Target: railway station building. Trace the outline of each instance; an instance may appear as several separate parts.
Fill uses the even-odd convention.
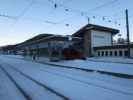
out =
[[[23,42],[24,43],[17,44],[18,51],[17,49],[17,51],[20,55],[21,53],[25,56],[31,56],[35,54],[40,57],[44,57],[43,56],[47,57],[52,56],[56,56],[60,57],[62,56],[61,54],[63,49],[66,48],[67,48],[74,45],[74,43],[77,43],[81,41],[80,37],[63,36],[61,35],[45,34],[42,34],[38,35],[30,39]]]
[[[82,38],[82,42],[80,42],[79,46],[83,48],[84,52],[87,57],[96,56],[108,56],[123,57],[127,57],[128,55],[128,47],[130,47],[130,56],[133,57],[133,44],[128,45],[126,44],[113,44],[113,37],[120,32],[119,31],[119,30],[111,28],[98,25],[88,24],[87,25],[83,27],[72,35],[73,36],[80,37]]]
[[[64,48],[67,48],[72,47],[83,53],[85,57],[100,56],[105,56],[110,57],[108,56],[117,57],[127,57],[129,52],[128,53],[128,48],[130,48],[130,57],[133,57],[133,44],[130,43],[130,45],[126,44],[113,44],[113,37],[119,33],[119,30],[103,26],[91,24],[87,24],[76,32],[74,33],[70,36],[57,35],[49,34],[40,34],[36,36],[21,43],[17,44],[14,46],[1,47],[1,51],[10,53],[11,52],[30,56],[36,53],[36,55],[41,56],[51,56],[51,52],[56,51],[58,51],[53,54],[61,56],[60,55],[60,54]]]

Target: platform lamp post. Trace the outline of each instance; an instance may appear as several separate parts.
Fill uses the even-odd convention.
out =
[[[127,42],[128,54],[129,59],[130,57],[130,44],[129,31],[129,27],[128,14],[128,9],[125,10],[126,18],[126,25],[127,37]]]

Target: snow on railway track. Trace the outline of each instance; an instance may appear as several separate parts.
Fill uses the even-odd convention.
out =
[[[124,74],[122,71],[122,73],[117,70],[119,69],[117,69],[114,71],[113,72],[110,68],[109,70],[106,69],[107,67],[104,69],[100,69],[98,68],[103,67],[101,66],[97,68],[96,68],[93,66],[92,68],[83,66],[82,67],[78,67],[77,65],[77,67],[69,65],[70,64],[66,65],[65,65],[61,63],[62,64],[58,63],[52,63],[47,61],[46,59],[46,61],[42,60],[44,61],[36,60],[35,62],[46,64],[51,65],[53,65],[57,67],[62,67],[76,69],[85,71],[90,72],[96,71],[102,74],[111,75],[112,76],[124,78],[129,79],[133,79],[133,75],[132,74],[128,74],[124,72]],[[32,59],[25,59],[25,58],[21,56],[16,56],[10,55],[6,57],[17,59],[28,60],[32,61],[30,60]],[[97,62],[97,61],[93,60],[89,60],[91,61],[91,63],[97,64],[95,63],[93,62]],[[127,70],[131,72],[132,70],[133,69],[129,70]],[[110,63],[111,63],[114,64],[111,62],[110,62],[109,65],[110,66]],[[122,70],[126,70],[128,69],[124,69]],[[90,63],[89,61],[87,62]],[[98,61],[98,63],[99,62],[101,61]],[[104,64],[106,63],[101,63]],[[120,66],[122,65],[117,65]],[[122,64],[121,62],[120,64]],[[126,64],[125,62],[124,64]]]
[[[94,70],[87,70],[83,68],[78,68],[70,66],[63,66],[55,64],[52,63],[52,64],[44,62],[39,62],[43,64],[49,65],[47,68],[45,65],[45,69],[43,68],[42,70],[46,72],[50,73],[54,75],[57,75],[67,78],[77,81],[82,82],[82,83],[98,87],[109,90],[115,92],[121,93],[123,94],[132,95],[133,97],[133,89],[129,87],[122,87],[122,86],[120,87],[118,83],[118,85],[114,85],[114,83],[112,87],[112,84],[110,84],[109,80],[105,81],[107,80],[97,78],[95,77],[90,77],[89,74],[86,78],[81,76],[77,74],[75,75],[74,73],[62,72],[62,69],[61,71],[57,71],[57,69],[58,68],[65,68],[65,70],[69,69],[73,69],[78,70],[85,72],[94,72]],[[51,69],[49,68],[51,67],[55,67],[56,69]],[[46,68],[49,69],[51,70],[46,70]],[[23,60],[26,60],[22,58],[20,58]],[[12,57],[16,59],[18,58]],[[52,70],[53,70],[55,71],[53,72]],[[97,80],[99,81],[94,81]]]
[[[126,89],[127,88],[122,89],[115,86],[112,87],[109,83],[107,84],[106,85],[104,80],[101,81],[100,79],[94,79],[96,78],[92,79],[91,77],[84,78],[86,77],[82,77],[76,74],[75,76],[74,73],[67,73],[63,74],[65,73],[60,71],[55,70],[53,71],[49,68],[48,67],[56,67],[54,66],[49,66],[47,67],[41,68],[40,70],[42,70],[46,72],[54,75],[59,76],[70,79],[76,81],[80,82],[84,84],[90,85],[101,88],[106,89],[110,91],[116,92],[119,93],[133,96],[133,89],[130,88]],[[63,97],[64,99],[68,99],[67,97],[63,96],[64,95],[58,93],[55,91],[51,89],[47,86],[46,86],[32,78],[20,71],[16,68],[10,65],[7,66],[11,66],[11,67],[22,75],[36,83],[44,87],[53,92],[59,96]],[[98,81],[93,81],[95,80],[100,80]]]
[[[41,69],[39,70],[42,70],[46,72],[51,73],[51,74],[60,76],[74,80],[82,83],[90,85],[101,88],[106,89],[110,91],[111,91],[115,92],[129,95],[133,96],[133,88],[129,87],[124,87],[124,84],[123,86],[119,86],[119,84],[109,82],[109,80],[101,79],[98,78],[94,76],[92,76],[89,74],[94,74],[92,73],[96,74],[94,73],[96,72],[88,73],[89,75],[87,75],[86,73],[87,77],[86,78],[84,74],[84,77],[83,74],[75,72],[71,70],[72,71],[65,71],[71,68],[65,68],[65,70],[60,70],[65,67],[60,68],[62,67],[60,67],[58,68],[53,65],[54,66],[50,65],[49,66],[45,66],[40,68],[41,67],[37,67]],[[81,73],[84,73],[83,70],[79,70],[83,72]]]
[[[49,87],[39,82],[28,76],[22,72],[12,66],[8,64],[5,64],[9,66],[3,66],[5,67],[0,66],[0,70],[1,68],[5,73],[11,80],[20,91],[26,99],[27,100],[42,100],[46,99],[47,100],[47,99],[50,100],[69,100],[68,98],[52,89]]]
[[[133,99],[133,95],[129,93],[128,92],[128,91],[114,91],[101,87],[95,85],[98,85],[94,83],[89,84],[85,82],[90,82],[88,81],[78,79],[78,77],[75,77],[75,74],[68,74],[64,76],[63,72],[61,73],[57,71],[54,72],[54,69],[52,72],[52,69],[45,69],[45,66],[49,67],[49,66],[45,64],[41,64],[33,62],[21,60],[20,59],[2,58],[3,62],[7,63],[13,67],[20,71],[26,75],[43,84],[47,84],[47,86],[48,86],[55,89],[58,92],[63,94],[71,100],[86,100],[90,98],[91,99],[95,100],[97,99],[102,100],[106,98],[106,99],[115,100],[127,100],[125,99],[131,100]],[[101,82],[100,85],[102,84]],[[65,71],[64,73],[66,73]],[[90,81],[91,83],[91,80]],[[98,96],[95,96],[96,95]]]
[[[8,77],[15,85],[20,92],[22,93],[26,100],[32,100],[30,96],[21,88],[10,74],[1,66],[0,65],[0,69],[3,70],[3,71]]]
[[[14,80],[1,66],[0,64],[0,99],[3,100],[28,100],[28,98],[24,92],[23,91]]]

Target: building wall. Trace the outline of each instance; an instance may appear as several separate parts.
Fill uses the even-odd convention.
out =
[[[84,55],[88,57],[92,56],[92,50],[91,46],[92,48],[91,43],[91,31],[87,31],[86,34],[85,32],[83,38],[84,42],[83,43]]]
[[[67,41],[51,40],[53,41],[46,41],[38,43],[36,43],[25,45],[21,47],[21,52],[19,54],[25,55],[28,56],[33,56],[31,55],[35,54],[39,56],[48,56],[54,51],[56,51],[60,52],[60,50],[64,49],[62,48],[67,48],[71,43],[70,41],[70,43]]]
[[[110,46],[112,43],[112,37],[111,33],[102,31],[96,31],[92,30],[91,33],[91,41],[92,39],[91,43],[92,47],[103,46]]]

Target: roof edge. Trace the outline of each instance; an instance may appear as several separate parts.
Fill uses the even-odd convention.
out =
[[[80,34],[85,31],[89,30],[93,30],[106,31],[110,32],[114,35],[120,32],[118,31],[120,30],[112,28],[99,25],[92,24],[88,24],[86,25],[73,34],[72,35],[74,36]]]

